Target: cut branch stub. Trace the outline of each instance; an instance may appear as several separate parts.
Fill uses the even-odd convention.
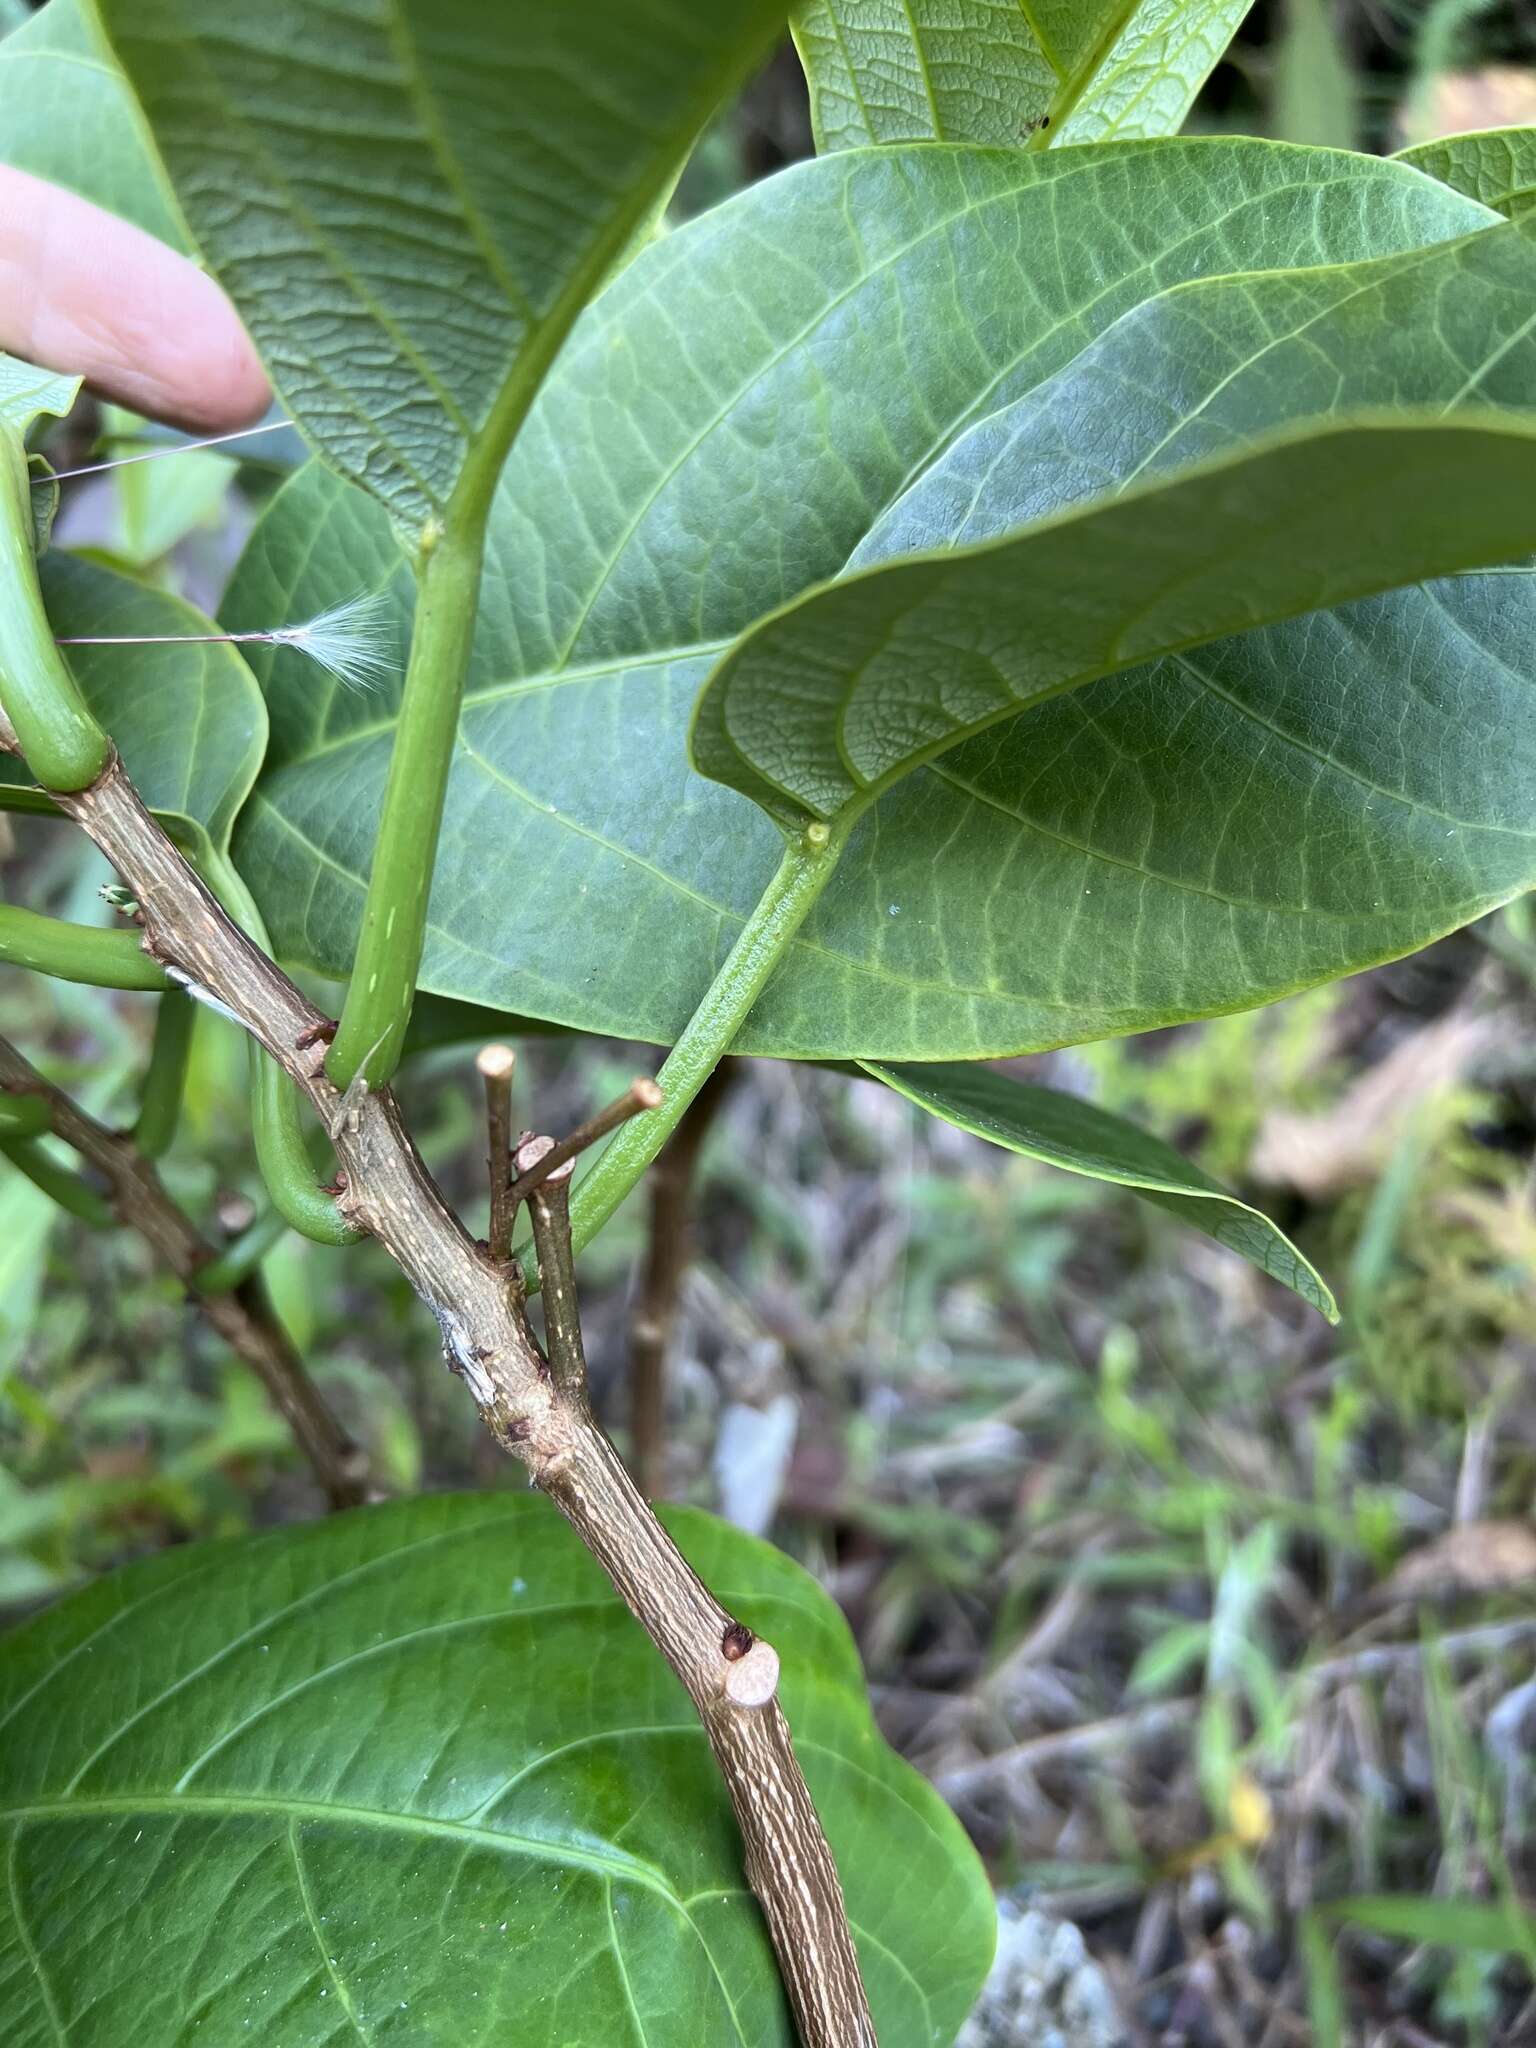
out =
[[[535,1181],[528,1202],[544,1303],[550,1368],[560,1389],[573,1399],[585,1401],[586,1368],[575,1282],[568,1198],[574,1163],[568,1161]],[[536,1135],[519,1144],[514,1159],[516,1171],[524,1179],[541,1168],[555,1148],[552,1138]]]
[[[482,1048],[475,1062],[484,1084],[487,1120],[487,1160],[490,1194],[490,1216],[488,1230],[488,1248],[493,1259],[501,1263],[509,1259],[516,1204],[511,1197],[511,1092],[516,1060],[515,1050],[505,1044],[493,1043]]]

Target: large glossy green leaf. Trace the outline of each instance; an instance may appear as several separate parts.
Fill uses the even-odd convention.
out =
[[[1338,1304],[1319,1274],[1272,1221],[1151,1134],[1096,1104],[974,1064],[896,1065],[864,1062],[865,1070],[935,1116],[1016,1153],[1065,1170],[1127,1188],[1245,1258],[1336,1322]]]
[[[1401,151],[1398,158],[1515,221],[1536,208],[1536,128],[1523,127],[1481,131],[1430,140]]]
[[[993,0],[800,0],[791,21],[808,80],[817,145],[822,152],[873,143],[927,140],[1033,147],[1174,134],[1251,4],[1249,0]]]
[[[743,1886],[739,1839],[691,1703],[578,1543],[544,1500],[501,1495],[417,1500],[226,1544],[187,1548],[113,1576],[0,1643],[0,1819],[10,1883],[0,1889],[0,2032],[11,2048],[50,2048],[66,2037],[108,2048],[193,2038],[219,2048],[256,2039],[301,2048],[345,2040],[449,2048],[516,2041],[523,2048],[789,2048],[793,2040],[758,1911]],[[848,1632],[828,1597],[788,1559],[708,1518],[685,1511],[669,1518],[692,1562],[714,1589],[781,1650],[785,1708],[841,1870],[882,2048],[948,2048],[990,1958],[995,1923],[989,1888],[955,1818],[875,1732]]]
[[[135,101],[82,0],[52,0],[0,47],[0,161],[65,187],[127,219],[176,248],[186,244],[163,171],[146,134]]]
[[[775,0],[534,0],[488,7],[479,0],[290,0],[245,12],[218,0],[100,0],[101,19],[142,104],[195,238],[238,307],[293,413],[342,471],[367,484],[408,528],[442,510],[477,439],[489,430],[494,443],[519,416],[573,319],[650,210],[697,130],[766,40],[783,9]]]
[[[88,646],[69,649],[70,665],[92,710],[111,735],[143,798],[156,812],[185,826],[196,843],[226,850],[237,812],[248,796],[266,748],[267,716],[261,693],[239,650],[226,644],[188,644],[180,646]],[[39,564],[49,622],[60,635],[196,635],[216,630],[190,603],[55,548]],[[14,759],[0,757],[0,785],[25,785],[25,772]]]
[[[685,731],[694,696],[723,640],[819,578],[833,575],[903,492],[966,427],[1035,386],[1146,295],[1188,277],[1310,262],[1329,264],[1454,236],[1495,217],[1400,166],[1258,143],[1195,141],[1031,155],[938,148],[850,153],[796,169],[678,232],[640,258],[584,320],[514,450],[493,517],[484,598],[433,901],[423,985],[442,994],[600,1031],[670,1041],[713,975],[778,858],[779,836],[753,808],[687,771]],[[1006,908],[1023,875],[1006,820],[927,773],[879,807],[748,1025],[744,1047],[793,1055],[937,1057],[1008,1051],[1041,1040],[1040,975],[1055,976],[1037,921]],[[393,725],[393,696],[338,693],[291,655],[257,656],[273,709],[273,748],[236,848],[284,955],[334,975],[348,966]],[[361,588],[390,588],[403,646],[410,588],[386,519],[318,468],[290,482],[257,528],[222,614],[236,628],[299,616]],[[1078,1033],[1078,991],[1053,987],[1051,1042]],[[1392,903],[1351,930],[1383,932],[1383,951],[1413,942]],[[1127,1026],[1139,1012],[1141,976],[1123,988]],[[666,932],[667,974],[657,973],[656,934]],[[1341,971],[1330,925],[1326,971]]]

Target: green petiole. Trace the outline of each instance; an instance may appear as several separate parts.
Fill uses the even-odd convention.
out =
[[[487,506],[480,506],[444,531],[423,557],[414,629],[357,951],[338,1030],[326,1065],[333,1082],[344,1089],[360,1072],[373,1087],[386,1083],[398,1063],[411,1010],[424,938],[433,869],[477,607]]]
[[[34,547],[30,481],[23,443],[14,429],[0,424],[0,702],[13,727],[32,776],[47,789],[70,793],[86,788],[102,773],[111,757],[111,743],[90,712],[51,634],[38,585]]]
[[[819,822],[809,825],[788,847],[776,873],[742,929],[733,948],[657,1076],[664,1098],[661,1106],[625,1123],[575,1187],[571,1201],[572,1238],[578,1251],[597,1234],[661,1150],[700,1088],[730,1047],[755,1002],[834,871],[852,823],[831,827]],[[526,1246],[520,1251],[524,1276],[531,1290],[539,1284],[531,1247]]]
[[[61,1164],[34,1138],[0,1138],[0,1152],[57,1205],[94,1228],[109,1228],[115,1220],[108,1203],[77,1174]]]
[[[173,1142],[181,1111],[195,1015],[193,1001],[183,990],[172,988],[162,998],[157,1009],[153,1042],[133,1132],[139,1151],[153,1160],[162,1157]]]
[[[0,906],[0,962],[76,983],[128,990],[157,991],[168,987],[162,966],[143,951],[136,931],[78,925],[7,904]]]

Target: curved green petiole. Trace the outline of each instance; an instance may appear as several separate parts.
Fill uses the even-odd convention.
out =
[[[0,961],[67,981],[124,990],[156,991],[168,989],[167,979],[161,965],[144,952],[134,931],[80,925],[46,916],[14,905],[0,904]]]
[[[115,1218],[109,1205],[83,1178],[58,1162],[33,1138],[0,1138],[0,1152],[43,1192],[59,1206],[94,1228],[106,1228],[113,1225]]]
[[[37,1137],[46,1132],[51,1122],[48,1105],[38,1094],[22,1094],[0,1093],[0,1142]]]
[[[90,712],[53,638],[37,582],[30,480],[23,443],[15,429],[0,422],[0,702],[15,731],[30,772],[44,788],[68,793],[86,788],[102,773],[111,757],[111,742]]]
[[[168,989],[157,1009],[153,1042],[133,1132],[139,1151],[153,1160],[162,1157],[172,1144],[180,1118],[195,1016],[193,1001],[183,990]]]
[[[302,1126],[299,1091],[288,1075],[253,1042],[251,1048],[253,1133],[258,1164],[274,1206],[285,1222],[302,1235],[321,1244],[340,1246],[356,1243],[363,1233],[344,1220],[333,1196],[319,1185]]]
[[[343,1220],[333,1197],[320,1186],[304,1134],[300,1092],[290,1076],[252,1039],[250,1046],[252,1130],[258,1165],[276,1211],[287,1224],[312,1241],[337,1247],[357,1242],[363,1233]],[[230,862],[206,849],[200,864],[204,879],[230,918],[263,950],[270,950],[264,923],[252,897]]]

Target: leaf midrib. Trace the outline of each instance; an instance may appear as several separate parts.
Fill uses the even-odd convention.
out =
[[[688,1915],[682,1898],[655,1865],[619,1852],[610,1854],[549,1838],[481,1827],[465,1822],[281,1795],[191,1794],[185,1795],[121,1794],[36,1802],[0,1809],[0,1825],[55,1824],[137,1816],[210,1819],[267,1818],[289,1822],[351,1825],[480,1847],[535,1861],[546,1861],[586,1870],[601,1878],[638,1884]]]

